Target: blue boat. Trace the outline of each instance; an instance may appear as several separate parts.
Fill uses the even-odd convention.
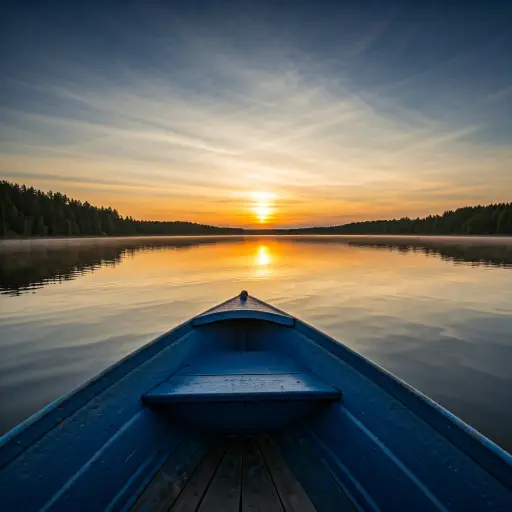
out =
[[[136,351],[77,390],[37,413],[0,440],[0,511],[22,511],[244,511],[512,511],[512,457],[475,430],[397,378],[340,343],[299,320],[244,293],[188,321]]]

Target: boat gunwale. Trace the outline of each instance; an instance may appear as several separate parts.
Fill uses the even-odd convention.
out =
[[[174,343],[193,330],[191,318],[151,340],[106,368],[69,392],[62,395],[34,413],[0,437],[0,471],[24,451],[50,431],[59,423],[67,418],[125,376],[136,369],[145,361],[159,353],[160,351]],[[66,411],[61,411],[58,407],[68,405]],[[150,350],[156,347],[155,352]],[[87,396],[88,391],[92,394]]]
[[[392,373],[341,342],[297,318],[295,324],[296,331],[326,350],[335,357],[343,361],[400,402],[443,436],[454,446],[463,452],[495,478],[508,488],[512,490],[512,455],[491,440],[433,400]]]
[[[490,439],[445,408],[441,405],[388,370],[331,336],[298,318],[294,317],[294,327],[296,331],[304,335],[328,351],[337,358],[341,359],[397,399],[421,418],[458,448],[469,456],[506,486],[512,489],[512,455]],[[494,471],[483,465],[479,455],[473,454],[454,440],[454,435],[450,428],[453,424],[462,434],[462,438],[470,439],[475,448],[483,454],[491,454],[507,466],[502,470],[510,473],[504,474],[504,478],[499,478]],[[341,350],[354,361],[348,361],[334,351]],[[446,424],[440,426],[434,421],[436,417]],[[287,313],[271,305],[271,307],[278,312],[287,315]],[[329,344],[322,344],[319,340],[327,340]],[[268,305],[264,302],[251,296],[256,301]],[[382,383],[375,379],[384,378]],[[431,418],[429,413],[434,413]]]

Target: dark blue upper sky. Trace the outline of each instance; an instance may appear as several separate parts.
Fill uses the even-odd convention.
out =
[[[236,206],[250,190],[262,190],[275,198],[272,209],[286,213],[286,224],[307,224],[310,217],[327,222],[378,215],[413,214],[465,203],[505,200],[511,194],[512,88],[512,2],[43,2],[7,4],[2,15],[0,114],[2,141],[0,147],[0,173],[10,179],[90,194],[101,202],[120,203],[125,212],[144,214],[144,205],[134,197],[137,188],[156,205],[147,215],[156,217],[198,216],[244,223],[244,216],[235,214]],[[318,206],[321,197],[333,211],[326,216]],[[222,216],[217,215],[219,202],[226,205]],[[202,204],[200,211],[183,205]],[[164,206],[172,196],[174,208]]]

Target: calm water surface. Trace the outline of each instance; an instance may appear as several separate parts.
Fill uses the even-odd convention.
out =
[[[77,386],[159,334],[198,313],[246,289],[254,295],[316,326],[396,374],[511,451],[512,447],[512,240],[500,239],[352,237],[315,237],[175,238],[153,238],[8,241],[0,242],[0,432],[5,432],[49,402]]]

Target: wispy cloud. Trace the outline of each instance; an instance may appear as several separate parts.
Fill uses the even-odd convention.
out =
[[[158,60],[139,69],[140,62],[125,57],[108,68],[64,61],[52,74],[37,75],[17,82],[17,95],[31,100],[6,102],[0,109],[2,140],[0,147],[0,173],[8,178],[63,191],[82,198],[118,206],[123,213],[140,217],[185,218],[208,222],[250,224],[256,221],[247,213],[244,201],[256,190],[276,194],[276,223],[282,225],[319,224],[383,216],[422,214],[467,203],[510,199],[512,147],[484,136],[493,129],[492,120],[484,116],[487,103],[507,102],[510,87],[488,95],[477,108],[483,113],[471,120],[459,115],[459,107],[441,116],[399,100],[397,89],[410,97],[420,77],[398,81],[393,89],[356,82],[348,66],[334,65],[329,58],[313,60],[307,52],[291,51],[287,40],[271,39],[272,52],[268,43],[257,42],[248,50],[198,30],[188,35],[181,29],[179,59],[170,40],[144,32],[146,48],[159,48]],[[372,26],[343,52],[348,63],[363,62],[367,53],[383,42],[382,37],[393,29],[389,20]]]

